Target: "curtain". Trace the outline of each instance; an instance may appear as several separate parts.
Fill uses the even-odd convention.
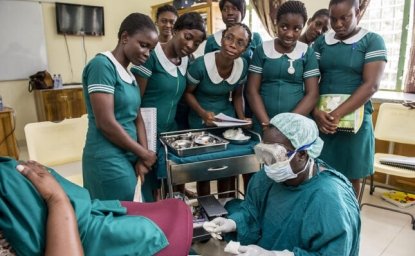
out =
[[[370,2],[370,0],[360,0],[360,4],[359,6],[360,12],[360,16],[358,18],[359,22],[360,20],[363,16]]]
[[[410,35],[412,34],[410,52],[410,58],[408,62],[408,69],[406,77],[404,83],[405,87],[404,88],[404,92],[409,93],[415,93],[415,19],[413,19],[412,29],[412,33],[408,34]],[[412,8],[412,15],[415,15],[415,5],[413,10]]]
[[[276,14],[279,6],[289,0],[251,0],[251,3],[258,16],[266,30],[269,34],[273,38],[277,36],[276,21]],[[361,13],[359,21],[364,14],[371,0],[360,0],[360,7]]]
[[[251,3],[258,16],[266,30],[272,38],[276,37],[277,35],[276,22],[276,13],[280,5],[287,1],[288,0],[251,0]]]

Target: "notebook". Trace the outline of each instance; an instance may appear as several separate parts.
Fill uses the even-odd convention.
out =
[[[337,131],[340,131],[357,133],[361,126],[363,122],[364,114],[364,105],[353,112],[341,118],[338,125]],[[347,94],[326,94],[322,95],[321,94],[318,104],[319,109],[325,112],[331,112],[348,99],[351,96]]]
[[[406,208],[411,206],[415,204],[415,194],[407,193],[399,191],[390,191],[382,194],[382,199],[395,205],[401,208]]]
[[[148,149],[154,151],[152,152],[156,152],[157,142],[157,109],[155,108],[140,108],[142,118],[143,118],[144,123],[147,137],[147,141]]]
[[[393,157],[388,157],[380,158],[379,161],[382,164],[388,165],[392,166],[406,169],[415,170],[415,157],[395,156]]]

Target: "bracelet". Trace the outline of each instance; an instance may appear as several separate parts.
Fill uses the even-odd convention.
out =
[[[267,129],[268,127],[269,129],[270,123],[268,122],[262,122],[261,125],[263,130]]]

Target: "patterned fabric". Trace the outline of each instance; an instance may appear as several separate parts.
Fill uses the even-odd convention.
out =
[[[10,245],[4,237],[2,232],[0,230],[0,256],[14,256],[16,255],[14,251],[11,247]]]
[[[320,139],[319,135],[319,131],[315,122],[307,117],[298,114],[292,113],[282,113],[277,115],[271,119],[270,123],[274,126],[290,140],[292,144],[296,149],[300,149],[301,147],[305,147],[304,150],[306,150],[309,156],[313,158],[317,158],[320,154],[322,150],[324,142]]]

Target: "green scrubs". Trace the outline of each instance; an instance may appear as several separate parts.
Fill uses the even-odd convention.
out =
[[[147,218],[139,216],[126,216],[126,210],[118,200],[107,201],[91,200],[87,190],[68,181],[54,171],[49,169],[52,174],[67,194],[74,209],[78,224],[78,228],[85,255],[153,255],[168,245],[166,237],[156,224]],[[44,255],[46,239],[47,207],[32,183],[28,180],[15,169],[18,162],[12,159],[0,157],[0,229],[18,255]]]
[[[263,101],[264,107],[270,119],[279,113],[292,112],[305,95],[304,84],[305,80],[312,77],[318,77],[320,74],[318,67],[318,63],[313,49],[308,47],[308,45],[298,41],[295,47],[291,53],[282,54],[276,51],[274,45],[274,40],[265,42],[255,50],[249,69],[250,73],[256,73],[261,75],[260,95]],[[253,121],[253,126],[256,131],[261,132],[261,127],[255,115]],[[290,73],[290,67],[294,69]]]
[[[320,255],[357,256],[359,252],[359,242],[361,224],[359,213],[359,207],[355,197],[354,191],[350,183],[342,174],[330,169],[322,170],[323,163],[317,160],[319,172],[309,180],[296,187],[286,185],[282,183],[277,183],[268,177],[262,169],[251,178],[245,200],[241,202],[231,201],[226,206],[229,213],[229,218],[236,222],[237,231],[231,235],[244,245],[255,244],[268,250],[276,250],[281,251],[286,249],[293,252],[295,256]]]
[[[217,51],[220,50],[221,45],[221,41],[223,33],[224,30],[220,30],[213,34],[208,37],[206,41],[204,52],[205,54],[211,52]],[[259,33],[255,32],[253,34],[252,32],[252,37],[251,42],[247,49],[242,55],[241,57],[242,57],[247,61],[248,65],[256,48],[262,44],[262,39]]]
[[[97,93],[103,93],[112,94],[114,99],[114,114],[117,121],[133,140],[137,140],[137,135],[136,120],[140,105],[141,100],[139,91],[134,76],[125,70],[123,66],[118,62],[110,52],[99,54],[88,63],[83,72],[83,88],[85,101],[88,114],[88,128],[82,160],[84,187],[88,189],[93,199],[109,200],[114,199],[132,201],[137,180],[134,167],[137,158],[133,153],[122,149],[108,140],[97,126],[90,99],[90,94]]]
[[[150,107],[157,108],[157,133],[176,131],[178,128],[175,118],[178,103],[184,92],[186,85],[186,78],[185,76],[188,64],[188,57],[182,57],[180,66],[177,66],[168,59],[159,43],[151,53],[149,58],[146,63],[140,66],[133,66],[131,70],[133,74],[147,79],[147,86],[142,99],[141,107]],[[160,183],[157,177],[166,177],[166,166],[163,164],[157,164],[154,171],[149,172],[142,187],[143,192],[143,196],[146,201],[154,201],[151,191],[160,188]],[[160,142],[157,148],[159,163],[163,155],[160,151]]]
[[[334,32],[328,33],[316,40],[313,46],[317,56],[321,73],[321,78],[319,86],[320,90],[320,94],[352,94],[363,84],[363,69],[365,64],[375,61],[386,61],[387,57],[384,41],[378,34],[362,29],[356,35],[344,41],[340,41],[334,38]],[[324,141],[324,146],[320,158],[350,179],[356,179],[365,177],[373,174],[374,150],[374,137],[371,113],[373,112],[371,103],[369,100],[365,105],[364,119],[361,127],[356,134],[352,133],[339,131],[334,134],[327,135],[321,133],[320,136]]]
[[[235,109],[229,99],[230,92],[234,91],[238,86],[242,86],[246,81],[248,66],[246,62],[243,58],[237,58],[234,62],[231,74],[227,79],[223,79],[219,74],[216,64],[215,59],[217,52],[210,52],[196,59],[190,66],[187,72],[187,76],[188,86],[196,87],[194,94],[196,99],[203,109],[216,114],[223,113],[229,116],[235,117]],[[189,124],[192,129],[205,127],[203,123],[203,119],[193,110],[191,110],[189,116]]]

